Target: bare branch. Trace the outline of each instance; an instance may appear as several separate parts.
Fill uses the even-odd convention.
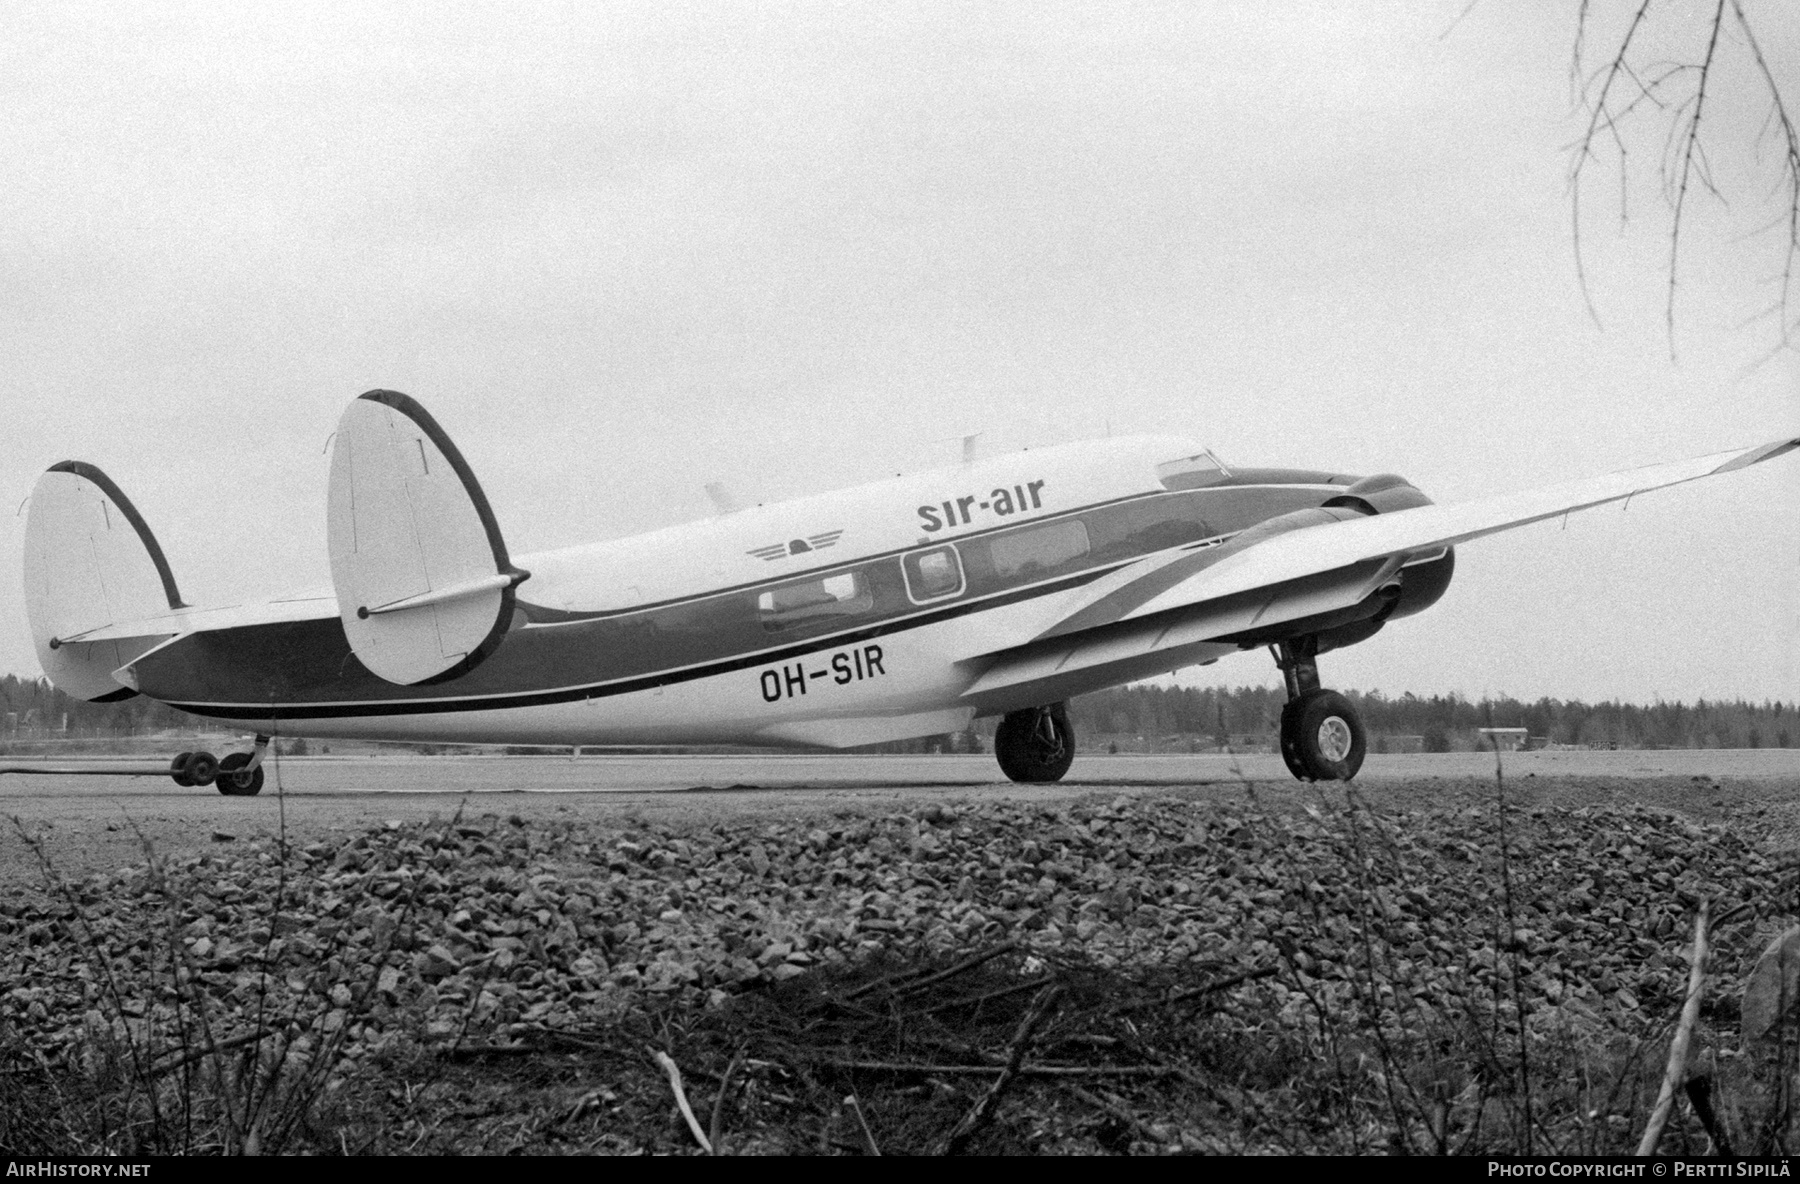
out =
[[[1665,309],[1665,319],[1672,362],[1675,355],[1675,304],[1678,276],[1679,247],[1688,190],[1699,148],[1699,137],[1708,84],[1726,11],[1726,0],[1718,0],[1712,21],[1704,60],[1701,67],[1681,153],[1679,183],[1675,195],[1670,241],[1668,294]],[[1702,179],[1707,188],[1713,188],[1702,167]]]
[[[1786,317],[1795,277],[1796,264],[1800,259],[1800,133],[1783,100],[1780,88],[1739,0],[1732,0],[1732,10],[1761,78],[1771,97],[1770,113],[1765,120],[1763,135],[1772,127],[1779,135],[1783,158],[1777,189],[1785,189],[1787,196],[1787,237],[1776,305],[1781,310],[1779,347],[1788,347],[1795,324]]]
[[[1583,237],[1582,187],[1590,166],[1608,151],[1618,160],[1620,224],[1629,221],[1629,164],[1626,123],[1652,116],[1667,123],[1658,168],[1663,199],[1671,209],[1665,325],[1674,359],[1676,311],[1685,224],[1692,214],[1688,198],[1699,189],[1725,202],[1727,195],[1712,162],[1720,133],[1709,100],[1726,77],[1721,70],[1727,25],[1738,30],[1754,66],[1753,85],[1767,94],[1769,112],[1755,140],[1758,166],[1768,167],[1759,148],[1766,139],[1774,140],[1781,160],[1768,195],[1782,201],[1783,213],[1754,234],[1785,228],[1781,265],[1770,310],[1776,318],[1776,345],[1763,361],[1794,345],[1800,322],[1792,315],[1796,284],[1800,282],[1800,130],[1746,11],[1745,0],[1716,0],[1705,26],[1704,50],[1687,61],[1643,62],[1654,0],[1632,0],[1629,20],[1606,62],[1590,72],[1586,68],[1595,14],[1592,0],[1580,0],[1570,69],[1571,91],[1585,116],[1584,127],[1570,148],[1569,184],[1576,273],[1590,317],[1600,323],[1590,289]],[[1665,24],[1685,14],[1656,12]]]
[[[1478,4],[1480,0],[1467,0],[1465,6],[1451,23],[1439,36],[1440,41],[1447,39]],[[1582,0],[1585,9],[1586,0]]]
[[[1586,308],[1597,327],[1602,325],[1588,284],[1581,236],[1580,199],[1582,175],[1588,161],[1594,158],[1593,144],[1602,127],[1612,136],[1620,157],[1621,179],[1625,173],[1626,149],[1616,130],[1608,101],[1613,84],[1625,70],[1630,48],[1650,7],[1651,0],[1642,0],[1605,73],[1598,98],[1590,105],[1588,125],[1577,145],[1569,179],[1572,207],[1573,245],[1578,279]],[[1587,0],[1583,0],[1579,14],[1576,41],[1576,57],[1571,66],[1572,76],[1580,75],[1580,59],[1589,13]]]
[[[1580,100],[1580,67],[1585,55],[1585,42],[1589,12],[1590,0],[1580,0],[1578,10],[1573,52],[1570,67],[1570,95],[1572,103]]]

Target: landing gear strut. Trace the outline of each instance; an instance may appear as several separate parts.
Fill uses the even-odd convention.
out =
[[[1280,719],[1280,744],[1285,763],[1296,778],[1308,781],[1352,779],[1360,769],[1366,753],[1366,733],[1358,712],[1344,696],[1319,686],[1316,637],[1307,635],[1278,643],[1270,648],[1285,679],[1289,698]]]
[[[1056,782],[1068,771],[1074,755],[1074,737],[1064,702],[1016,711],[1005,715],[995,734],[995,754],[1002,770],[1012,781],[1034,783]]]

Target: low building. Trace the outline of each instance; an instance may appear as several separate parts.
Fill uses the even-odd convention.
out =
[[[1511,751],[1525,750],[1529,745],[1528,729],[1522,727],[1494,727],[1476,729],[1482,748],[1490,750]]]

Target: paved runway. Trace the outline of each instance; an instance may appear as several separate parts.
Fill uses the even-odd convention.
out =
[[[1091,755],[1078,758],[1066,780],[1052,785],[1017,785],[1002,779],[991,756],[878,756],[845,754],[469,756],[314,756],[270,761],[268,782],[259,798],[225,798],[210,789],[176,787],[157,761],[116,759],[81,762],[95,768],[144,770],[140,776],[0,774],[0,891],[42,891],[36,849],[65,877],[143,862],[147,845],[165,856],[194,855],[215,845],[284,833],[293,841],[330,840],[365,827],[464,818],[516,819],[525,824],[577,822],[629,828],[646,825],[708,826],[733,820],[780,821],[911,810],[933,803],[956,807],[1001,799],[1055,806],[1097,796],[1171,793],[1254,810],[1302,808],[1325,791],[1293,782],[1277,755]],[[1800,750],[1517,753],[1503,757],[1514,800],[1566,804],[1627,801],[1725,819],[1754,809],[1759,832],[1800,831]],[[1431,808],[1492,801],[1493,754],[1371,755],[1358,782],[1371,802],[1398,808]],[[8,767],[51,763],[14,761]]]
[[[706,790],[973,788],[1005,782],[991,755],[913,756],[822,754],[713,755],[425,756],[398,753],[390,756],[294,756],[268,762],[265,796],[274,791],[276,772],[287,795],[661,793]],[[1645,778],[1700,777],[1759,780],[1800,778],[1800,749],[1751,750],[1547,751],[1502,754],[1508,776]],[[1120,755],[1078,757],[1063,785],[1090,788],[1286,781],[1289,775],[1275,754]],[[142,769],[138,776],[103,775],[41,776],[0,774],[0,805],[28,798],[147,798],[217,796],[213,791],[175,786],[157,761],[119,758],[0,761],[0,768]],[[1370,755],[1360,777],[1367,782],[1440,778],[1487,778],[1494,773],[1493,753]]]

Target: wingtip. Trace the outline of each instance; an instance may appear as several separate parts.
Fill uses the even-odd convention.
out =
[[[1746,450],[1711,471],[1715,475],[1735,471],[1775,458],[1800,447],[1800,437],[1789,437]]]

